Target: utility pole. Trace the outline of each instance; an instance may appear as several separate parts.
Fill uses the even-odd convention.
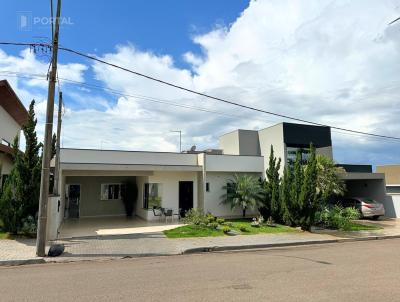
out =
[[[179,134],[179,151],[182,152],[182,131],[180,130],[171,130],[170,132],[180,133]]]
[[[51,154],[51,146],[53,125],[54,103],[55,89],[57,69],[58,41],[59,37],[60,13],[61,7],[61,0],[57,0],[57,8],[54,32],[54,36],[52,38],[52,55],[51,68],[48,85],[48,93],[44,139],[42,162],[42,168],[40,190],[38,226],[37,230],[36,255],[41,257],[45,256],[46,239],[47,231],[47,207],[49,191],[49,173]]]
[[[55,162],[54,181],[53,194],[58,196],[59,192],[59,178],[60,158],[60,144],[61,134],[62,114],[62,108],[63,104],[62,97],[62,93],[63,92],[59,91],[58,113],[57,133],[56,136],[56,155]]]

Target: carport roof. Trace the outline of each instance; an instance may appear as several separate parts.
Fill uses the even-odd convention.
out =
[[[341,179],[346,180],[384,180],[385,178],[385,177],[384,173],[371,173],[353,172],[348,172],[346,173],[341,175]]]

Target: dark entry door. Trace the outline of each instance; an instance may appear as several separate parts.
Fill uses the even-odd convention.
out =
[[[79,212],[80,192],[80,185],[74,184],[73,185],[69,185],[68,191],[69,209],[69,218],[79,218]]]
[[[181,215],[183,218],[185,214],[189,209],[193,208],[193,182],[191,181],[180,181],[179,184],[179,206]]]

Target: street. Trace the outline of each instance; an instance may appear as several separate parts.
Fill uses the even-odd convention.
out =
[[[291,248],[238,252],[231,252],[143,258],[98,262],[81,262],[57,264],[50,264],[0,268],[1,301],[157,301],[330,301],[398,301],[400,293],[399,281],[400,277],[400,239],[393,239],[335,244],[330,244]]]

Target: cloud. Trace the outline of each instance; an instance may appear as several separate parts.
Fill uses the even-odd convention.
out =
[[[330,1],[254,0],[230,26],[216,26],[214,30],[191,38],[201,49],[200,53],[186,52],[181,55],[190,68],[186,69],[177,67],[172,56],[139,49],[132,44],[116,46],[115,51],[99,55],[102,59],[151,76],[193,89],[267,110],[340,127],[399,136],[400,126],[398,119],[400,111],[400,76],[398,65],[400,58],[400,24],[387,25],[400,14],[398,3],[390,0],[376,1]],[[184,149],[196,143],[199,149],[218,146],[217,140],[219,135],[236,128],[259,129],[281,121],[282,119],[234,107],[174,89],[99,63],[93,63],[91,70],[97,82],[109,89],[121,91],[125,97],[82,87],[69,86],[69,110],[64,119],[64,146],[147,150],[176,151],[178,147],[177,137],[170,130],[182,129]],[[337,161],[352,163],[384,163],[400,161],[397,145],[387,140],[367,138],[359,135],[344,134],[339,131],[332,133]],[[45,63],[40,64],[33,54],[21,52],[19,70],[42,70],[48,68]],[[61,70],[65,77],[80,81],[88,81],[85,77],[86,66],[81,64],[68,64]],[[12,65],[16,58],[0,52],[0,61]],[[24,89],[32,91],[41,83],[25,82]],[[211,112],[198,111],[178,106],[200,107]],[[174,102],[173,106],[165,102]]]

